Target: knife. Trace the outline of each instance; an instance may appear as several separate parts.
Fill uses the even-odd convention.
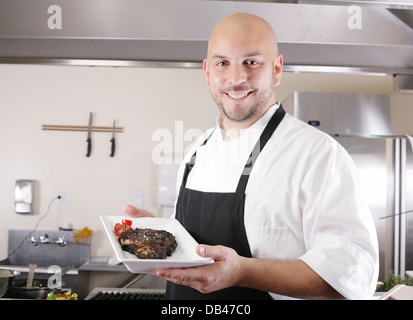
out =
[[[91,138],[92,126],[93,116],[92,112],[90,112],[89,123],[88,130],[87,147],[87,152],[86,157],[89,157],[91,152],[92,143],[91,142]]]
[[[110,157],[113,157],[115,152],[115,132],[116,128],[115,123],[116,125],[116,120],[114,120],[113,124],[112,135],[112,139],[110,140],[111,142],[111,152]]]

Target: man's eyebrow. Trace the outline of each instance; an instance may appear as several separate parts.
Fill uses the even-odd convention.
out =
[[[244,58],[257,57],[262,57],[263,55],[261,53],[257,52],[250,52],[252,53],[248,53],[243,56]],[[223,59],[225,60],[230,59],[227,56],[219,54],[216,54],[214,55],[210,58],[214,60],[219,59]]]
[[[218,54],[214,55],[213,54],[212,59],[216,60],[214,59],[228,59],[226,56]]]
[[[252,57],[259,56],[263,56],[261,53],[257,52],[252,52],[251,53],[247,53],[247,54],[243,56],[247,58]]]

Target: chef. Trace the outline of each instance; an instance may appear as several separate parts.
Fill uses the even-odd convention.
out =
[[[373,221],[359,185],[355,166],[346,151],[331,137],[287,114],[276,99],[275,88],[281,81],[283,58],[278,52],[276,36],[270,24],[257,16],[244,13],[236,13],[221,20],[212,31],[209,39],[207,56],[203,64],[208,88],[220,111],[215,128],[206,131],[185,158],[178,174],[179,193],[174,215],[199,243],[196,250],[200,256],[215,259],[213,264],[199,267],[182,269],[159,269],[156,274],[168,280],[166,299],[246,299],[325,298],[368,299],[374,293],[378,275],[378,243]],[[132,217],[152,215],[148,211],[126,205],[123,210]]]

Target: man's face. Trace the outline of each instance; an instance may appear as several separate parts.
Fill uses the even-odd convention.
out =
[[[227,32],[223,32],[212,39],[209,44],[208,56],[204,63],[204,69],[209,89],[220,110],[229,121],[240,122],[246,121],[253,124],[269,107],[275,103],[275,87],[279,82],[282,70],[282,56],[274,54],[273,48],[265,41],[265,37],[259,34]]]

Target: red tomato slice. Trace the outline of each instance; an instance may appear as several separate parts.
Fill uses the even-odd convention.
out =
[[[117,223],[114,228],[114,231],[116,235],[117,236],[119,237],[122,232],[126,230],[125,229],[123,225],[119,223]]]
[[[114,229],[114,231],[117,237],[119,237],[121,233],[127,230],[132,229],[131,224],[132,226],[132,221],[130,220],[123,219],[122,222],[122,224],[120,223],[115,224]]]
[[[124,219],[123,218],[122,223],[124,226],[128,225],[126,226],[131,226],[132,225],[132,221],[130,220]]]

